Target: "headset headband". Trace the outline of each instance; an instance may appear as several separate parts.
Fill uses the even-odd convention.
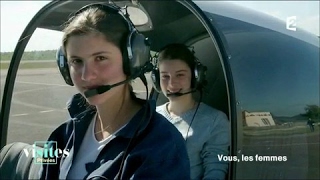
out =
[[[133,34],[137,31],[134,25],[131,21],[127,12],[127,6],[126,6],[123,8],[120,7],[112,4],[107,4],[95,3],[91,3],[93,4],[89,4],[83,7],[74,13],[72,18],[76,17],[79,14],[90,8],[97,8],[104,11],[105,12],[110,12],[113,14],[118,14],[122,16],[125,21],[126,21],[129,32],[128,38],[131,39]],[[131,59],[133,58],[133,53],[131,47],[131,43],[129,40],[126,47],[128,58]],[[123,13],[122,9],[125,10],[126,14]]]

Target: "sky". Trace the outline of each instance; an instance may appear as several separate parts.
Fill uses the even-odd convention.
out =
[[[285,21],[287,17],[296,16],[296,24],[297,28],[302,28],[318,36],[319,36],[319,1],[229,1],[229,2],[265,13]],[[0,1],[0,2],[1,23],[0,38],[1,42],[0,49],[1,52],[12,52],[14,49],[18,40],[24,29],[32,18],[43,6],[50,1]],[[26,51],[37,50],[50,50],[57,49],[60,45],[62,34],[58,32],[46,30],[37,29],[31,39],[26,48]],[[40,38],[43,41],[39,41]]]

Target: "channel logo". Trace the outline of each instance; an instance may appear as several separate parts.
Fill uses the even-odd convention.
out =
[[[293,31],[296,31],[296,21],[297,17],[295,16],[290,16],[292,17],[287,17],[286,22],[286,29]]]
[[[35,164],[57,164],[57,158],[70,156],[69,155],[69,151],[67,150],[62,150],[57,148],[57,142],[55,141],[36,141],[35,143],[34,141],[33,147],[31,151],[27,149],[23,149],[24,153],[27,157],[32,156]]]

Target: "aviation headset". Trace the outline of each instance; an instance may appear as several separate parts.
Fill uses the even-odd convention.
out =
[[[193,57],[193,63],[194,63],[191,68],[192,77],[191,82],[191,89],[196,90],[200,90],[205,84],[206,86],[206,75],[207,67],[201,64],[196,57],[193,48],[193,46],[190,50],[189,47],[185,46],[185,48],[189,50]],[[160,80],[160,74],[158,64],[159,66],[159,54],[168,48],[174,46],[180,46],[183,44],[169,44],[164,47],[157,53],[155,55],[153,58],[155,64],[155,68],[151,71],[151,78],[153,85],[153,86],[157,92],[161,93]]]
[[[150,45],[147,38],[142,34],[138,32],[129,18],[129,15],[122,12],[120,7],[110,4],[93,3],[85,6],[80,9],[76,12],[75,11],[74,15],[67,21],[70,22],[78,15],[82,12],[90,8],[97,8],[111,14],[119,14],[123,19],[127,23],[129,32],[127,38],[125,46],[121,44],[121,49],[123,60],[123,71],[129,78],[133,79],[151,70],[147,67],[150,63]],[[57,52],[56,57],[57,62],[59,70],[63,77],[63,78],[67,84],[72,86],[74,85],[71,78],[66,56],[62,47],[60,47]]]

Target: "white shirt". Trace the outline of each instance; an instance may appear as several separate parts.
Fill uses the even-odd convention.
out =
[[[108,137],[101,141],[97,141],[97,140],[94,133],[94,129],[96,121],[96,115],[95,115],[88,128],[81,144],[77,155],[75,159],[73,159],[74,151],[74,147],[71,148],[69,156],[67,157],[61,166],[60,171],[59,179],[83,179],[88,172],[87,171],[85,167],[86,164],[95,161],[100,152],[107,143],[112,139],[113,139],[114,135],[116,132],[112,134]],[[120,128],[118,131],[123,128]]]

